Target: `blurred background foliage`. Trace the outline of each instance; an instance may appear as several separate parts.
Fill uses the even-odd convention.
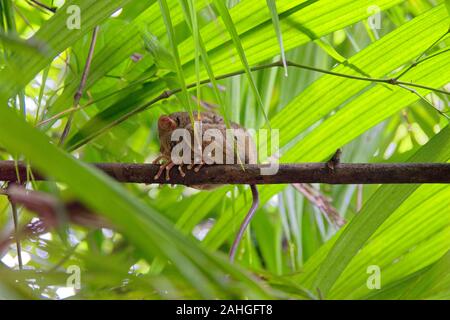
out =
[[[157,120],[160,115],[191,108],[215,111],[248,128],[267,128],[266,113],[272,128],[280,129],[281,162],[326,161],[339,146],[343,148],[343,162],[447,162],[450,158],[449,95],[416,88],[421,97],[399,87],[354,80],[293,68],[271,68],[227,78],[149,105],[162,91],[198,81],[279,60],[282,55],[293,62],[345,74],[381,78],[396,77],[420,56],[427,58],[402,76],[402,80],[442,89],[450,90],[450,7],[447,1],[427,0],[316,1],[288,0],[215,1],[193,0],[58,0],[0,0],[0,159],[28,161],[59,182],[36,182],[31,176],[26,188],[49,193],[62,201],[77,199],[108,218],[116,228],[101,228],[64,222],[64,211],[58,228],[31,228],[32,233],[21,237],[23,269],[19,270],[16,243],[10,239],[15,227],[8,198],[0,194],[0,298],[145,299],[191,298],[396,299],[450,299],[450,187],[445,185],[400,186],[358,185],[299,185],[259,186],[262,203],[240,247],[234,266],[227,262],[226,254],[252,198],[247,186],[225,186],[213,191],[200,191],[180,186],[118,184],[80,162],[151,162],[158,153]],[[74,116],[68,139],[62,147],[56,148],[74,102],[73,96],[79,86],[95,26],[100,28],[86,87]],[[68,6],[77,4],[81,10],[81,29],[69,30],[66,25]],[[42,217],[19,206],[19,229],[38,225]],[[81,289],[67,287],[67,267],[75,265],[81,269]],[[369,265],[381,268],[381,288],[372,290],[367,286]],[[379,21],[379,28],[370,27]]]

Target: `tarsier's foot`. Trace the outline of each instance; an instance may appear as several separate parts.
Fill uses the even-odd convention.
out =
[[[181,176],[184,177],[185,177],[185,172],[183,170],[183,164],[181,164],[178,166],[178,170]]]
[[[203,162],[199,164],[189,164],[187,167],[188,170],[194,169],[195,172],[199,172],[199,171],[203,166],[205,163]]]
[[[176,165],[172,162],[171,162],[165,167],[166,171],[165,177],[166,181],[169,181],[170,179],[170,170]]]
[[[194,168],[194,172],[199,172],[199,170],[203,167],[204,163],[201,163]]]
[[[187,167],[188,170],[194,169],[195,172],[198,172],[200,169],[205,163],[203,159],[196,159],[195,158],[194,163],[189,164]]]
[[[154,177],[154,181],[155,180],[159,179],[162,174],[165,169],[166,171],[166,180],[168,180],[171,178],[167,179],[168,175],[168,170],[173,167],[174,165],[172,161],[165,163],[161,165],[160,165],[159,169],[157,173]],[[167,168],[170,166],[170,168],[168,169]]]

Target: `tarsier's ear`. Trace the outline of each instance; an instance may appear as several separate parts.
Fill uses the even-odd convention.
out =
[[[175,130],[177,126],[176,122],[168,116],[166,115],[164,115],[160,117],[158,121],[158,128],[162,130],[170,131],[171,130]]]

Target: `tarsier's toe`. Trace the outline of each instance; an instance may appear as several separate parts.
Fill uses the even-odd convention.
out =
[[[194,172],[197,172],[195,173],[199,172],[199,171],[203,166],[205,164],[202,163],[200,164],[194,168]]]
[[[182,165],[179,165],[178,168],[178,170],[181,176],[184,177],[185,177],[186,174],[185,173],[182,168]]]
[[[170,179],[170,174],[169,170],[166,169],[165,178],[166,181],[169,181]]]
[[[170,179],[170,170],[176,165],[173,162],[169,163],[166,167],[166,171],[165,178],[166,176],[166,181],[169,181]]]

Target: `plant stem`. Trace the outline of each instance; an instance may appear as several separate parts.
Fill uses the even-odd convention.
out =
[[[33,0],[29,0],[29,1],[37,6],[45,9],[53,13],[56,13],[57,9],[56,7],[51,7],[46,5],[46,4],[39,2],[41,1]]]
[[[401,84],[424,89],[445,94],[450,95],[450,92],[442,90],[419,84],[398,81],[395,79],[389,79],[375,78],[359,76],[350,75],[331,71],[310,66],[306,65],[299,64],[291,61],[286,61],[287,66],[299,68],[312,71],[331,75],[355,80],[365,81],[377,83],[383,83],[391,85],[397,85]],[[161,95],[141,107],[145,108],[159,101],[160,100],[165,99],[181,91],[182,90],[180,88],[164,91]],[[284,67],[284,63],[280,60],[275,62],[258,66],[252,67],[250,71],[257,71],[270,68],[277,67]],[[224,74],[216,77],[216,80],[220,80],[239,75],[246,73],[243,69],[235,72]],[[197,83],[192,83],[187,85],[187,89],[195,87]],[[200,81],[200,84],[210,83],[210,79]]]
[[[401,85],[420,88],[448,95],[450,95],[450,92],[443,90],[419,84],[399,81],[394,78],[384,79],[350,75],[327,70],[300,64],[290,61],[286,61],[287,67],[294,67],[312,71],[355,80],[372,82],[377,83],[382,83],[395,86],[396,85],[404,89]],[[160,95],[136,109],[125,117],[122,119],[125,119],[144,110],[150,106],[162,100],[167,99],[177,93],[181,92],[181,88],[177,88],[175,89],[167,90],[163,91]],[[88,103],[86,106],[74,107],[61,112],[37,124],[39,126],[58,119],[68,113],[70,113],[88,106],[93,103]],[[284,63],[280,60],[275,62],[261,65],[250,68],[251,71],[258,71],[270,68],[279,67],[284,67]],[[215,80],[220,80],[244,74],[246,70],[241,70],[214,77]],[[185,85],[187,89],[191,89],[197,87],[197,82]],[[211,83],[211,79],[205,79],[199,82],[199,85],[202,85]],[[421,61],[422,62],[433,57],[431,56]],[[432,56],[444,53],[444,51],[438,53]],[[108,97],[112,95],[113,94],[109,94]]]
[[[83,72],[80,84],[74,96],[74,102],[73,107],[78,109],[80,99],[81,99],[84,88],[85,88],[88,75],[92,61],[94,51],[98,33],[99,29],[99,26],[96,26],[94,29],[91,41],[88,55],[85,66]],[[65,140],[69,133],[73,119],[74,114],[73,112],[69,114],[69,118],[65,126],[58,145],[62,146]]]
[[[408,72],[413,68],[422,62],[423,62],[427,60],[427,58],[421,60],[422,57],[437,44],[448,34],[450,33],[450,27],[448,31],[447,31],[442,35],[426,49],[418,56],[412,64],[403,71],[396,77],[394,78],[397,79],[397,80]]]

